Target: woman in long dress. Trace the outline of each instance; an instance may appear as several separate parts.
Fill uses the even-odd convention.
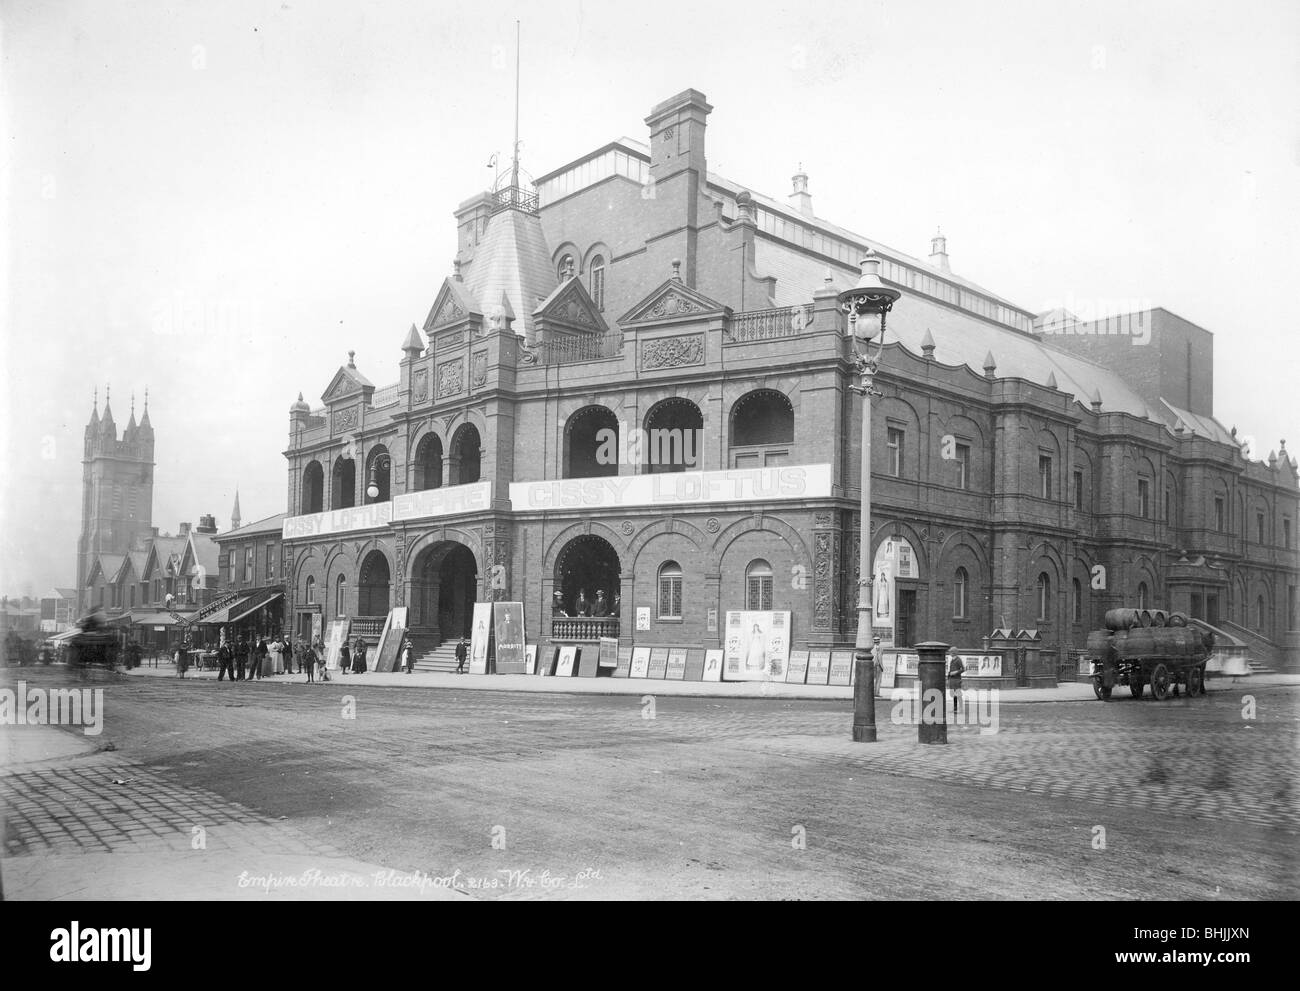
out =
[[[351,665],[351,652],[348,642],[344,639],[340,647],[339,670],[341,674],[347,674]]]
[[[760,625],[755,623],[749,639],[745,667],[749,671],[758,671],[763,670],[765,658],[765,646],[763,642],[763,637]]]
[[[352,673],[365,673],[366,669],[366,645],[359,637],[355,644],[353,652],[352,669]]]

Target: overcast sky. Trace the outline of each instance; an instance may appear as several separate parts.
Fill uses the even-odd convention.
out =
[[[1033,311],[1061,304],[1077,311],[1163,306],[1215,333],[1215,414],[1270,449],[1284,436],[1299,451],[1294,301],[1300,233],[1300,11],[1294,0],[1221,3],[861,2],[456,3],[3,1],[3,199],[4,477],[0,516],[0,591],[21,594],[74,583],[83,433],[94,387],[109,384],[119,428],[147,385],[157,441],[153,521],[166,531],[211,512],[225,530],[237,484],[246,522],[285,510],[287,409],[300,390],[314,406],[349,348],[377,386],[396,381],[404,331],[423,320],[455,252],[454,206],[490,184],[489,155],[509,152],[513,122],[514,19],[521,18],[523,165],[539,176],[624,133],[646,141],[645,115],[655,103],[692,86],[713,103],[706,144],[710,169],[782,200],[798,163],[806,167],[817,215],[923,258],[936,225],[943,225],[954,271]]]

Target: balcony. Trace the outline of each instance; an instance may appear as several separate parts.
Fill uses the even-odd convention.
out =
[[[496,190],[491,194],[493,214],[509,209],[516,209],[526,213],[536,215],[538,211],[538,198],[536,192],[527,190],[516,185],[509,185]]]
[[[387,616],[356,616],[351,619],[351,635],[377,639],[382,633]]]
[[[606,617],[557,617],[552,619],[551,628],[551,640],[595,642],[604,637],[615,638],[619,636],[620,618],[616,616]]]
[[[780,307],[736,313],[732,315],[726,335],[728,342],[747,342],[779,339],[800,336],[812,320],[811,313],[803,307]]]
[[[623,353],[624,341],[622,332],[565,337],[555,337],[539,342],[530,351],[533,363],[543,365],[560,365],[618,357]]]

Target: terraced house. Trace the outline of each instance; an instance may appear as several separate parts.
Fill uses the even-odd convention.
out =
[[[466,632],[475,600],[523,600],[529,641],[585,641],[611,634],[623,643],[719,647],[721,616],[734,609],[790,610],[794,646],[851,647],[856,627],[861,409],[836,294],[856,283],[865,251],[880,256],[883,279],[903,292],[890,317],[873,413],[871,553],[893,555],[889,637],[899,646],[930,638],[975,648],[996,627],[1037,630],[1046,656],[1065,662],[1107,608],[1126,604],[1181,609],[1210,620],[1276,662],[1297,659],[1297,465],[1283,445],[1266,461],[1252,460],[1212,413],[1212,335],[1162,309],[1128,315],[1131,332],[1101,334],[1062,311],[1038,315],[954,274],[942,235],[920,259],[819,218],[802,170],[785,201],[761,196],[707,170],[706,133],[712,106],[690,89],[656,106],[645,120],[649,142],[620,138],[530,182],[516,167],[455,211],[460,250],[421,324],[381,345],[361,341],[313,406],[299,398],[290,408],[283,578],[294,628],[308,633],[314,616],[348,615],[376,631],[390,607],[404,605],[421,651]],[[577,600],[602,594],[608,615],[575,616]],[[380,369],[396,363],[378,388],[360,368]]]

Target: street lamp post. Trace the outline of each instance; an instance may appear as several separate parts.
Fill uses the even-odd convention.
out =
[[[382,471],[387,472],[391,470],[392,461],[390,456],[382,455],[373,461],[370,468],[366,495],[373,501],[379,497],[380,491],[377,472]]]
[[[873,382],[883,348],[887,314],[901,295],[898,290],[885,285],[879,278],[880,257],[869,251],[862,260],[861,277],[853,288],[839,294],[837,300],[841,311],[848,315],[847,334],[851,338],[853,351],[851,359],[854,371],[860,376],[860,384],[849,387],[862,396],[861,506],[858,591],[858,624],[855,648],[854,716],[852,738],[854,742],[876,742],[875,699],[875,665],[871,625],[872,581],[870,514],[871,510],[871,408],[874,395]],[[873,351],[870,343],[879,330],[879,339]],[[879,328],[875,327],[873,318],[879,315]]]

